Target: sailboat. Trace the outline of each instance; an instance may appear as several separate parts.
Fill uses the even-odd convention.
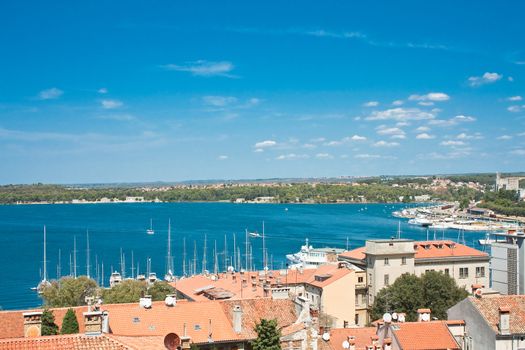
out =
[[[42,279],[41,281],[36,288],[32,288],[32,289],[37,291],[40,295],[42,293],[45,287],[50,286],[50,282],[47,279],[47,261],[46,240],[46,227],[44,224],[44,230],[43,234],[44,234],[43,255],[43,270]]]
[[[173,282],[175,280],[175,276],[173,274],[172,258],[171,253],[171,219],[169,219],[168,226],[168,239],[167,252],[167,256],[166,273],[164,277],[165,281],[169,282]]]
[[[152,223],[152,219],[150,219],[150,227],[151,228],[147,229],[147,234],[149,235],[153,235],[155,233],[153,229]]]

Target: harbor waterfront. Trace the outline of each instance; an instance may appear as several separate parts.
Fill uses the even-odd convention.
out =
[[[407,220],[394,217],[391,213],[404,209],[407,204],[341,204],[321,205],[202,203],[129,203],[131,204],[36,205],[0,206],[0,244],[3,249],[0,291],[0,306],[4,309],[17,309],[34,307],[42,304],[38,294],[32,290],[42,278],[43,258],[43,226],[47,227],[47,269],[48,279],[69,275],[74,268],[74,239],[76,238],[76,255],[77,275],[87,275],[87,234],[89,230],[89,243],[90,277],[102,279],[100,266],[104,264],[103,285],[108,287],[111,271],[121,271],[121,248],[125,259],[125,277],[145,272],[150,258],[152,271],[163,277],[166,271],[168,220],[171,219],[171,254],[173,258],[175,275],[180,276],[183,272],[184,240],[186,247],[186,273],[191,268],[196,251],[196,272],[203,271],[202,261],[205,237],[207,241],[208,270],[213,270],[213,249],[216,241],[219,270],[224,271],[224,258],[233,255],[235,245],[245,259],[245,232],[262,232],[263,220],[265,227],[265,241],[269,268],[277,269],[286,267],[286,255],[298,251],[307,238],[314,247],[355,248],[363,245],[366,239],[388,238],[398,236],[418,240],[429,238],[463,239],[456,230],[433,230],[407,224]],[[250,237],[254,267],[261,270],[263,257],[262,238]],[[463,232],[465,244],[481,249],[477,241],[485,236],[485,232]],[[155,234],[146,234],[153,225]],[[58,267],[60,250],[60,270]]]

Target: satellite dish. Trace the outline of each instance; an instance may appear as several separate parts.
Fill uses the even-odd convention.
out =
[[[148,309],[151,308],[152,304],[152,302],[150,298],[140,298],[140,299],[139,303],[141,307]]]
[[[181,341],[179,336],[177,334],[173,333],[168,333],[164,338],[164,345],[166,349],[171,350],[175,350],[181,345]]]
[[[325,341],[329,341],[330,339],[330,333],[326,332],[324,334],[323,332],[322,339]]]
[[[342,347],[345,349],[349,349],[350,347],[350,343],[346,340],[342,342]]]
[[[423,313],[421,317],[422,321],[429,321],[430,319],[430,315],[427,313]]]
[[[392,312],[392,320],[394,320],[394,321],[398,319],[398,315],[395,311],[393,314]]]
[[[405,315],[403,314],[399,314],[398,317],[398,321],[401,322],[405,322]]]
[[[383,321],[386,323],[390,323],[392,320],[392,315],[389,313],[385,313],[383,316]]]
[[[233,273],[235,270],[233,266],[228,266],[227,271],[231,273]]]
[[[168,306],[174,306],[176,302],[176,299],[171,295],[167,295],[165,299],[165,304]]]

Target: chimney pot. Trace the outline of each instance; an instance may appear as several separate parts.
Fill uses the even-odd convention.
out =
[[[102,333],[103,319],[103,311],[89,311],[83,313],[85,326],[85,335],[99,335]]]
[[[242,331],[242,313],[243,315],[242,309],[240,305],[235,305],[233,308],[233,319],[234,331],[237,333],[241,333]]]
[[[509,335],[510,333],[510,311],[511,311],[510,307],[506,306],[502,306],[500,307],[499,308],[499,329],[501,334],[504,335]]]
[[[431,311],[429,308],[422,308],[417,310],[418,316],[418,321],[421,322],[426,322],[430,321]]]
[[[37,337],[41,336],[41,329],[42,323],[41,319],[42,315],[42,311],[31,312],[23,313],[24,321],[24,337],[29,338]]]

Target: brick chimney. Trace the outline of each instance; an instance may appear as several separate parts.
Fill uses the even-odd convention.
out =
[[[483,285],[481,284],[472,284],[471,287],[471,291],[472,295],[477,296],[475,297],[481,298],[482,296],[482,291]]]
[[[430,321],[431,311],[429,308],[422,308],[417,310],[418,316],[418,322],[426,322]]]
[[[499,326],[500,334],[503,335],[509,335],[510,333],[510,307],[505,306],[501,306],[500,308],[499,306]]]
[[[233,308],[233,321],[234,331],[239,334],[240,333],[242,332],[242,309],[240,305],[235,305]]]
[[[42,311],[37,311],[33,312],[29,312],[23,313],[24,321],[24,337],[28,338],[32,338],[41,336],[42,320],[41,322],[42,315]]]
[[[83,313],[84,318],[85,330],[85,334],[94,336],[102,334],[103,318],[103,311],[89,311]]]

